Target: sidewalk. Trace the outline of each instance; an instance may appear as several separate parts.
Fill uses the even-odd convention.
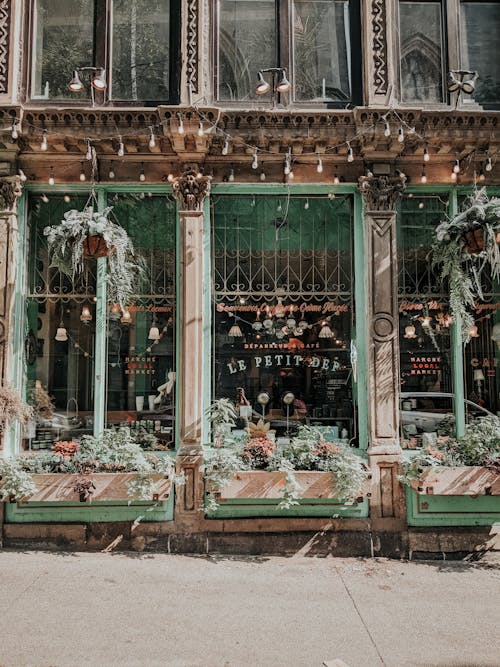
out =
[[[0,597],[3,612],[0,618],[0,667],[79,667],[321,667],[324,663],[351,667],[500,666],[500,562],[403,562],[375,559],[208,557],[89,553],[58,554],[39,552],[0,551]]]

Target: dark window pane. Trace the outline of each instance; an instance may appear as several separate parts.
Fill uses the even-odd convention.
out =
[[[294,2],[294,68],[295,98],[299,100],[330,101],[346,100],[350,98],[350,67],[349,58],[350,52],[349,29],[349,3],[342,1],[310,0]]]
[[[113,99],[134,100],[168,100],[169,93],[169,0],[115,0],[113,4],[113,40],[112,63],[112,95]]]
[[[244,100],[256,98],[255,88],[257,83],[257,74],[259,70],[277,65],[276,13],[274,0],[221,0],[219,6],[219,45],[218,64],[219,68],[218,87],[218,98],[224,100]]]
[[[481,103],[498,103],[500,99],[500,61],[497,51],[497,46],[500,33],[500,3],[471,3],[467,2],[461,4],[461,65],[464,69],[477,71],[479,75],[474,96],[475,101]]]
[[[443,48],[442,44],[443,40],[441,4],[436,2],[400,2],[400,35],[402,100],[408,101],[441,102],[443,98],[442,72],[443,68],[442,57]]]
[[[33,98],[49,98],[76,97],[66,89],[72,75],[72,70],[79,66],[91,66],[93,62],[93,30],[94,4],[93,0],[36,0],[34,15],[34,45],[32,82],[33,80],[32,94]]]

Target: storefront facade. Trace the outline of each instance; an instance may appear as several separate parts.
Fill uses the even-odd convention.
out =
[[[71,38],[69,8],[38,2],[5,4],[5,82],[0,98],[4,129],[2,195],[3,332],[2,379],[29,397],[40,387],[52,398],[57,419],[41,420],[29,430],[13,426],[2,434],[3,456],[49,449],[53,442],[127,425],[141,439],[156,438],[155,451],[174,458],[186,481],[161,504],[22,502],[3,505],[5,543],[61,535],[70,523],[74,542],[100,544],[99,522],[108,523],[107,536],[127,533],[123,543],[133,548],[205,549],[290,551],[320,530],[325,551],[401,555],[412,551],[438,551],[442,534],[452,534],[453,552],[477,547],[500,516],[497,496],[435,496],[404,489],[397,478],[404,453],[436,430],[414,424],[435,411],[454,411],[458,433],[474,409],[498,413],[498,349],[493,331],[500,294],[496,284],[485,285],[481,302],[476,304],[471,342],[463,347],[459,329],[451,322],[449,297],[430,261],[434,230],[444,215],[453,216],[475,185],[485,185],[490,196],[498,195],[497,72],[483,55],[469,63],[479,24],[472,2],[449,9],[429,52],[410,33],[436,3],[333,3],[323,16],[317,3],[263,3],[258,19],[250,17],[245,3],[161,3],[132,15],[123,3],[77,3],[83,29]],[[366,462],[372,479],[359,502],[306,502],[283,513],[263,498],[233,498],[211,516],[204,514],[203,446],[211,438],[206,409],[218,398],[228,398],[240,407],[241,424],[262,417],[280,439],[298,422],[321,427],[328,438],[347,444]],[[125,305],[112,301],[104,259],[86,261],[84,271],[72,279],[51,267],[44,228],[60,223],[68,211],[91,205],[98,212],[112,206],[111,219],[125,229],[148,269],[135,282],[133,296]],[[445,62],[451,70],[483,68],[491,86],[478,85],[476,98],[446,92]],[[253,95],[258,71],[276,87],[285,73],[293,83],[292,91],[260,97]],[[65,70],[54,55],[56,46],[72,60],[84,92],[68,94]],[[89,86],[84,77],[98,75],[106,63],[105,88]],[[401,36],[398,42],[389,16],[400,20]],[[133,54],[125,45],[133,27]],[[323,46],[325,35],[331,36],[331,53]]]

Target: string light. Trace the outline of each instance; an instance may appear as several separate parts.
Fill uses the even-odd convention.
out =
[[[85,156],[88,161],[92,160],[92,150],[90,140],[87,140],[87,147],[86,156]]]
[[[485,175],[483,169],[483,167],[481,166],[479,174],[479,181],[481,181],[481,182],[485,181]]]
[[[55,182],[54,170],[52,166],[50,168],[50,173],[48,181],[48,184],[52,186],[56,183]]]
[[[419,209],[423,209],[424,207],[424,202],[422,201],[420,201],[418,205]]]
[[[183,135],[185,132],[182,116],[180,112],[176,112],[178,113],[176,114],[179,122],[177,132],[178,130],[178,134]]]
[[[426,184],[427,183],[427,179],[425,167],[425,163],[422,167],[421,182],[422,184]]]
[[[66,203],[69,203],[71,201],[71,197],[67,194],[65,194],[63,198]]]
[[[336,170],[333,178],[333,182],[336,186],[337,185],[341,182],[340,181]]]
[[[151,125],[150,130],[149,148],[151,149],[155,148],[156,145],[155,136],[153,131],[153,127]]]
[[[11,135],[13,140],[17,140],[19,135],[18,133],[17,126],[18,122],[17,119],[14,119],[12,125]]]
[[[387,119],[385,119],[384,124],[384,134],[387,138],[388,137],[392,134],[391,133],[390,125]]]
[[[86,180],[86,177],[84,169],[84,163],[82,160],[81,165],[81,170],[79,178],[82,182]]]
[[[142,183],[143,182],[147,179],[146,178],[144,170],[144,162],[141,162],[141,169],[139,177],[139,179]]]
[[[453,181],[457,181],[457,173],[454,171],[452,171],[450,175],[451,180]]]
[[[423,158],[424,162],[428,162],[430,158],[428,151],[427,145],[426,143],[424,147]]]
[[[200,122],[198,127],[198,131],[197,133],[199,137],[203,137],[205,133],[204,129],[203,124],[204,123]]]
[[[229,141],[227,137],[226,137],[224,141],[221,153],[225,156],[228,154],[229,150]]]
[[[261,181],[265,181],[266,179],[266,175],[264,169],[264,167],[262,166],[260,174],[260,179]]]
[[[113,161],[110,161],[110,165],[109,172],[108,176],[110,180],[113,180],[115,177],[115,173],[113,169]]]
[[[258,150],[256,147],[254,150],[252,162],[252,169],[254,169],[254,170],[258,168]]]
[[[402,143],[404,140],[404,131],[402,126],[400,126],[398,130],[398,136],[397,138],[399,143]]]
[[[49,198],[47,197],[45,193],[44,192],[41,196],[41,199],[43,203],[47,204],[49,202]]]
[[[47,143],[47,131],[45,130],[42,131],[42,136],[41,145],[40,147],[41,151],[47,151],[48,146]]]
[[[291,170],[291,152],[289,148],[285,156],[284,171],[284,175],[287,176],[290,174]]]
[[[230,182],[234,182],[235,179],[234,168],[231,168],[229,173],[228,180]]]
[[[457,174],[460,172],[460,163],[459,159],[456,159],[455,163],[453,167],[453,171],[456,175]]]
[[[170,166],[171,167],[169,172],[167,176],[167,181],[171,183],[172,181],[173,183],[174,177],[172,167],[172,162]]]
[[[316,169],[317,173],[322,173],[323,171],[323,166],[321,158],[321,157],[318,153],[318,158],[317,167]]]
[[[125,152],[123,141],[121,135],[119,138],[119,144],[117,154],[119,157],[123,157]]]
[[[304,205],[304,209],[307,210],[309,209],[309,199],[307,198]]]
[[[25,182],[27,181],[27,177],[22,169],[19,169],[18,171],[21,182]]]
[[[351,163],[352,162],[354,161],[354,156],[352,148],[349,142],[347,142],[348,149],[347,156],[347,161]]]
[[[493,166],[491,157],[488,156],[485,167],[485,170],[489,172],[492,171]]]

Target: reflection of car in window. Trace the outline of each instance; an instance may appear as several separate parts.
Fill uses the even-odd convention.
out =
[[[453,402],[455,394],[449,393],[417,392],[401,392],[401,399],[400,420],[402,429],[412,433],[432,432],[436,431],[440,423],[454,414]],[[481,417],[494,416],[491,412],[469,400],[464,400],[467,421]]]

